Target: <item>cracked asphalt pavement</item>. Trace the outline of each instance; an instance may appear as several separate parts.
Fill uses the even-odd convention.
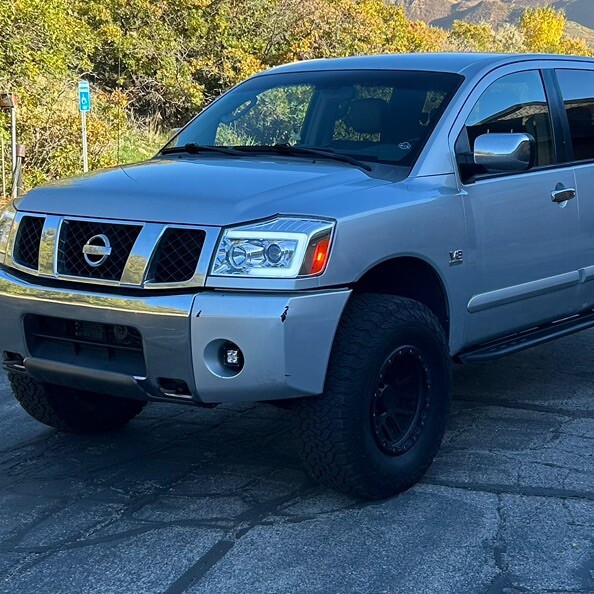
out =
[[[591,330],[497,362],[456,368],[454,404],[443,448],[422,483],[401,496],[382,502],[361,502],[318,486],[303,471],[293,449],[290,413],[266,405],[224,406],[211,410],[152,404],[133,422],[119,433],[89,437],[60,434],[28,418],[11,396],[5,374],[0,373],[0,592],[13,594],[158,593],[455,593],[594,593],[594,334]]]

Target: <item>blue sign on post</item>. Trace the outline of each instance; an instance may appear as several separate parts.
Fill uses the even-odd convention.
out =
[[[83,162],[83,170],[86,174],[88,170],[88,158],[87,135],[86,120],[87,112],[90,112],[91,108],[91,103],[90,86],[88,82],[89,81],[81,80],[78,86],[79,108],[81,114],[82,136]]]
[[[79,107],[80,112],[89,112],[91,109],[91,102],[90,87],[88,81],[81,80],[78,85]]]

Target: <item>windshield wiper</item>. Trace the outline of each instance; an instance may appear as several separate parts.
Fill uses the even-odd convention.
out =
[[[283,155],[310,156],[316,156],[343,162],[348,163],[368,171],[372,171],[372,167],[360,160],[342,153],[337,153],[330,149],[323,149],[295,146],[287,144],[277,144],[269,146],[249,146],[241,147],[241,152],[272,152]]]
[[[179,153],[199,154],[205,152],[213,152],[235,156],[239,156],[254,152],[272,152],[283,155],[310,156],[314,156],[348,163],[368,171],[372,171],[371,166],[360,160],[342,153],[337,153],[330,149],[323,149],[295,146],[287,144],[277,144],[269,146],[244,146],[236,148],[222,146],[200,145],[196,143],[189,143],[184,145],[162,149],[159,154],[163,155]]]
[[[241,152],[229,147],[219,146],[200,145],[196,143],[187,143],[187,144],[179,146],[165,148],[161,150],[159,154],[163,155],[179,153],[199,154],[205,152],[214,152],[223,154],[236,156],[241,155]]]

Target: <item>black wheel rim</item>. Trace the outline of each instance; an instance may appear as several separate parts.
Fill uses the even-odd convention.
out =
[[[392,352],[385,360],[380,369],[372,397],[371,416],[372,433],[377,444],[383,452],[391,456],[398,456],[412,448],[419,438],[426,420],[429,405],[430,381],[429,366],[420,350],[412,346],[402,346]]]

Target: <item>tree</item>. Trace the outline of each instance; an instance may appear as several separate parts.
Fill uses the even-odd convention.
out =
[[[492,51],[495,38],[495,33],[491,25],[487,23],[473,23],[457,20],[453,24],[449,37],[452,42],[460,48],[459,51],[468,51],[483,52]]]
[[[91,33],[87,23],[78,19],[78,0],[5,0],[0,7],[0,38],[2,51],[0,53],[0,86],[5,88],[17,86],[30,79],[42,75],[46,77],[59,77],[74,71],[83,71],[91,68],[93,64],[87,59],[93,42]]]
[[[90,58],[93,64],[93,76],[98,86],[112,91],[117,89],[125,93],[130,109],[149,118],[157,116],[167,124],[197,110],[204,102],[204,88],[197,80],[202,69],[202,52],[201,41],[205,34],[204,8],[207,0],[186,0],[179,2],[172,0],[103,0],[83,4],[79,11],[82,20],[88,23],[96,33],[96,43]]]
[[[456,21],[450,31],[408,20],[402,5],[382,0],[92,0],[4,0],[0,7],[0,92],[16,92],[21,100],[19,127],[20,137],[27,147],[26,181],[28,185],[80,172],[80,117],[77,110],[76,85],[81,77],[89,79],[93,87],[93,108],[88,121],[91,169],[116,163],[120,153],[128,160],[147,157],[164,138],[158,131],[180,126],[220,93],[254,73],[279,64],[297,60],[362,54],[441,51],[541,51],[590,55],[593,50],[582,40],[566,37],[564,13],[550,8],[528,9],[517,26],[508,24],[496,29],[491,24]],[[118,149],[120,137],[126,142],[122,152]]]
[[[533,52],[559,53],[562,48],[562,41],[564,36],[566,24],[566,18],[564,12],[548,7],[543,8],[526,9],[520,20],[519,29],[524,38],[526,47]]]
[[[80,171],[80,118],[77,111],[76,86],[79,75],[93,67],[90,57],[93,46],[93,39],[88,24],[78,18],[78,0],[9,0],[0,6],[0,25],[2,49],[0,56],[0,92],[13,92],[18,96],[19,140],[27,149],[26,186]],[[95,107],[89,119],[89,133],[92,147],[90,162],[93,168],[114,162],[109,149],[118,131],[113,119],[113,108],[108,93],[98,93],[95,98]]]

